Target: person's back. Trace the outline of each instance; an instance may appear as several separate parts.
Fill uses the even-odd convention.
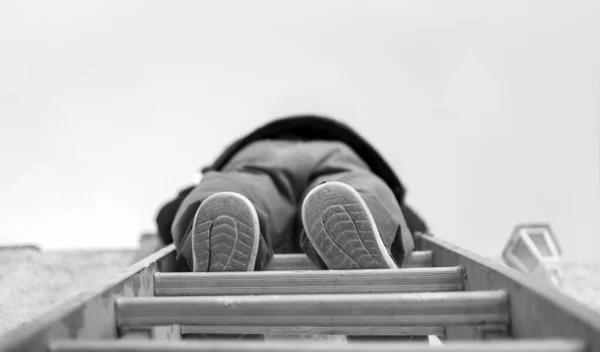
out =
[[[392,268],[399,266],[414,247],[411,231],[426,232],[426,224],[404,202],[405,189],[392,170],[375,149],[350,128],[334,120],[318,116],[297,116],[276,120],[256,130],[230,145],[211,167],[205,169],[200,183],[181,192],[178,197],[165,205],[157,217],[159,232],[165,242],[174,241],[180,258],[194,271],[242,271],[263,269],[275,253],[290,253],[305,252],[318,267],[325,269]]]

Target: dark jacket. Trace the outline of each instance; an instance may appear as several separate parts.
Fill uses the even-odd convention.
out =
[[[412,232],[427,232],[427,227],[424,221],[409,207],[405,203],[406,190],[397,176],[390,166],[376,150],[363,138],[350,127],[338,121],[324,116],[308,115],[301,115],[277,119],[257,129],[234,142],[209,166],[204,168],[203,172],[210,170],[221,170],[234,155],[247,145],[257,140],[266,139],[287,139],[291,138],[305,140],[335,140],[343,142],[349,146],[368,164],[372,171],[384,180],[393,191],[402,209],[409,228]],[[170,235],[170,224],[173,220],[178,206],[193,188],[189,187],[180,192],[177,198],[167,203],[159,212],[157,222],[161,238],[166,241]]]

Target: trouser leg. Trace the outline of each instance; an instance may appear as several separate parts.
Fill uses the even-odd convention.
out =
[[[195,212],[203,201],[210,196],[219,192],[233,192],[241,194],[251,201],[258,214],[260,229],[260,242],[254,270],[261,270],[273,256],[273,242],[294,218],[296,211],[296,205],[289,202],[282,194],[280,189],[274,185],[272,178],[263,173],[246,171],[242,169],[226,169],[222,172],[207,172],[201,181],[183,201],[174,220],[172,230],[178,255],[187,264],[188,268],[192,268],[193,256],[191,242],[191,233]]]
[[[311,181],[305,191],[303,198],[315,187],[323,183],[334,181],[345,183],[355,189],[369,208],[382,240],[385,246],[400,267],[405,257],[409,255],[414,249],[414,242],[405,220],[402,212],[393,192],[381,178],[371,172],[366,163],[349,147],[340,143],[337,148],[329,152],[315,168],[312,173]],[[323,268],[324,263],[312,246],[306,235],[306,230],[300,234],[300,246],[315,263]]]

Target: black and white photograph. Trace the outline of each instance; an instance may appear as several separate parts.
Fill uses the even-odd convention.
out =
[[[145,351],[265,352],[506,351],[600,352],[600,1],[351,0],[0,0],[0,352]]]

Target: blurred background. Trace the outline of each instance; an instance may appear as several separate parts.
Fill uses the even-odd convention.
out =
[[[60,1],[55,2],[3,0],[0,6],[0,243],[35,242],[45,248],[135,247],[141,232],[154,230],[153,220],[158,207],[181,187],[193,181],[197,168],[211,161],[233,139],[277,116],[306,112],[327,114],[345,121],[365,135],[392,164],[409,190],[408,201],[425,217],[434,233],[485,255],[498,255],[517,222],[550,222],[564,248],[566,257],[597,258],[600,228],[600,4],[595,1],[331,1]]]

